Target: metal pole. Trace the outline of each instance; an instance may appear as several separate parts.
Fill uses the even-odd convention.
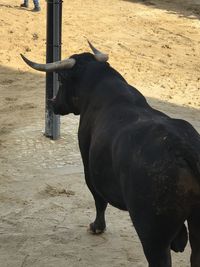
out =
[[[46,62],[48,63],[56,61],[61,59],[61,38],[62,16],[62,0],[47,0],[47,29],[46,58]],[[53,139],[54,141],[60,137],[60,116],[54,114],[51,106],[48,100],[52,98],[57,92],[59,84],[58,82],[58,78],[56,73],[46,73],[46,96],[45,119],[45,136]]]

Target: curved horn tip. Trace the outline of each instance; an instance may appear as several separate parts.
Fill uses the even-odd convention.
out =
[[[87,39],[87,41],[90,47],[94,54],[101,53],[100,51],[93,46],[91,42]]]
[[[95,48],[89,40],[87,38],[87,41],[90,47],[93,52],[96,59],[97,60],[103,62],[104,62],[108,61],[109,57],[107,54],[103,53]]]
[[[93,46],[90,41],[86,38],[87,41],[91,49],[93,50],[94,47]]]
[[[20,55],[25,62],[29,61],[28,60],[24,55],[20,53]]]
[[[34,66],[33,66],[35,63],[31,61],[22,54],[20,53],[21,56],[25,63],[31,67],[34,68]]]

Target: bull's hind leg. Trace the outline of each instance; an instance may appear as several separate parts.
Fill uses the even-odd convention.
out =
[[[190,218],[188,219],[189,237],[192,252],[191,253],[191,267],[200,267],[200,207],[199,207],[195,209]]]
[[[145,254],[146,257],[149,264],[149,267],[170,267],[172,266],[171,259],[170,248],[165,247],[161,247],[155,246],[155,244],[150,243],[148,244],[143,245],[144,250]],[[150,247],[151,245],[151,249]]]
[[[159,242],[155,237],[155,239],[149,236],[149,239],[144,239],[139,235],[143,248],[147,261],[148,261],[149,267],[171,267],[171,258],[170,247],[168,243],[164,244],[164,242]]]
[[[172,230],[167,228],[167,224],[160,222],[156,219],[152,217],[142,216],[144,218],[137,218],[137,214],[133,217],[133,222],[138,235],[143,247],[144,253],[148,262],[148,266],[151,267],[171,267],[171,260],[170,245],[174,234]]]
[[[146,202],[147,209],[145,209],[145,212],[142,212],[138,209],[136,213],[131,215],[132,220],[138,235],[143,247],[144,253],[148,262],[149,267],[172,267],[171,258],[171,243],[181,226],[183,225],[184,219],[182,218],[177,219],[170,211],[168,215],[158,215],[148,206],[148,202]]]

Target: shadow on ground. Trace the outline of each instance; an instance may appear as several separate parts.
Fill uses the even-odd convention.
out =
[[[1,66],[0,81],[0,99],[1,103],[0,110],[0,140],[2,137],[6,138],[6,136],[10,131],[14,131],[20,127],[26,126],[40,121],[43,122],[44,120],[45,104],[45,75],[37,72],[33,73],[20,70],[15,70],[7,68]],[[181,106],[154,98],[147,98],[148,102],[155,108],[166,113],[171,116],[177,118],[181,118],[187,120],[194,125],[195,128],[200,132],[200,122],[198,119],[200,110],[190,107]]]
[[[149,6],[153,8],[162,9],[167,11],[170,13],[176,13],[183,17],[186,17],[192,19],[200,19],[200,1],[198,0],[123,0],[121,1],[126,1],[128,2],[144,4],[144,5]],[[8,4],[0,4],[0,7],[4,7],[8,8],[15,9],[30,11],[31,10],[27,10],[20,7],[20,3],[19,2],[19,6]]]
[[[152,7],[153,8],[162,9],[167,11],[172,14],[175,13],[180,15],[180,17],[186,17],[192,19],[200,19],[200,1],[198,0],[172,0],[174,1],[168,0],[123,0],[121,1],[126,1],[134,3],[137,3]]]
[[[1,101],[0,110],[0,139],[5,136],[19,127],[26,126],[36,121],[44,119],[44,111],[45,101],[44,96],[45,81],[45,77],[43,74],[33,73],[25,71],[18,69],[13,69],[7,68],[0,66],[1,71],[0,74],[0,103]]]

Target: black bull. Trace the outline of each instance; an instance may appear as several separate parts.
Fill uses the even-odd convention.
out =
[[[96,207],[96,219],[89,225],[92,233],[102,233],[106,227],[104,214],[108,203],[120,209],[128,211],[134,226],[141,241],[145,255],[150,267],[171,267],[171,261],[170,248],[177,252],[182,252],[187,244],[188,234],[184,222],[188,222],[189,236],[192,251],[191,256],[191,267],[200,267],[200,137],[196,130],[186,121],[178,119],[173,119],[161,112],[152,108],[141,93],[125,81],[123,77],[106,62],[108,57],[97,50],[90,44],[94,54],[86,53],[74,55],[63,61],[47,64],[38,64],[30,61],[22,56],[26,63],[35,69],[42,71],[56,71],[59,77],[60,85],[57,95],[52,101],[54,113],[64,115],[71,113],[80,114],[80,121],[78,135],[80,149],[83,162],[86,182],[94,198]]]

